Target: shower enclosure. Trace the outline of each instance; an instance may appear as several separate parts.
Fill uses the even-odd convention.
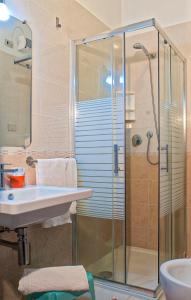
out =
[[[185,214],[186,198],[185,193],[186,171],[185,157],[186,135],[185,63],[185,59],[160,28],[154,19],[152,19],[89,38],[74,42],[74,63],[75,141],[75,152],[78,163],[78,185],[82,187],[92,187],[94,192],[92,199],[83,200],[78,203],[75,234],[75,262],[82,264],[97,277],[108,282],[115,282],[155,295],[159,285],[159,267],[162,262],[174,258],[186,257],[186,242]]]

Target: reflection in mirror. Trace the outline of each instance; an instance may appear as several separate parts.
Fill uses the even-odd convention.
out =
[[[7,21],[0,21],[0,147],[26,147],[30,145],[31,141],[31,83],[32,61],[32,31],[26,23],[19,20],[14,17],[10,17]]]

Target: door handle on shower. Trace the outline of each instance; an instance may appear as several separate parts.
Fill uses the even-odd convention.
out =
[[[117,175],[118,175],[119,169],[119,163],[118,154],[119,148],[117,144],[114,144],[114,174]]]
[[[161,147],[161,151],[166,151],[166,167],[161,167],[161,170],[166,170],[166,172],[169,172],[169,147],[167,143],[165,146]]]

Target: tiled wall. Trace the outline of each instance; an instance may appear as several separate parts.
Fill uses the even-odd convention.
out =
[[[1,150],[1,160],[11,163],[15,166],[24,166],[26,169],[28,183],[35,183],[35,170],[25,165],[26,156],[31,155],[35,158],[58,157],[67,157],[72,155],[70,139],[69,112],[69,99],[70,95],[69,91],[70,69],[70,40],[79,38],[97,33],[106,30],[106,26],[98,20],[75,1],[71,0],[7,0],[6,2],[12,14],[22,20],[26,20],[32,29],[33,35],[33,96],[32,101],[33,109],[32,122],[33,126],[32,131],[32,144],[26,151],[21,149],[5,149]],[[57,228],[43,229],[38,225],[30,228],[29,233],[29,237],[31,244],[31,265],[36,267],[58,265],[71,264],[71,225],[65,225]],[[17,291],[18,281],[22,273],[22,268],[18,267],[17,262],[17,253],[5,247],[1,247],[0,252],[0,299],[7,300],[17,300],[21,298]],[[55,28],[56,16],[60,17],[60,21],[62,25],[61,29]],[[4,234],[3,236],[10,238],[10,235]],[[11,239],[15,240],[14,232]]]
[[[106,30],[106,27],[77,3],[73,0],[17,0],[9,0],[6,2],[15,16],[21,19],[26,19],[29,25],[32,29],[33,37],[33,89],[32,93],[33,103],[33,128],[32,144],[29,150],[36,151],[41,151],[56,152],[54,151],[66,152],[71,151],[69,140],[69,104],[70,90],[69,86],[70,74],[70,40],[79,38],[97,33]],[[63,28],[57,29],[55,25],[56,20],[56,16],[58,16]]]
[[[142,154],[133,154],[128,158],[128,162],[130,167],[131,179],[126,183],[128,184],[127,191],[129,191],[127,198],[127,241],[128,245],[135,247],[139,247],[147,249],[157,250],[158,244],[158,221],[157,223],[158,215],[158,170],[157,166],[153,166],[149,164],[146,159],[146,153]],[[157,156],[155,155],[151,155],[152,161],[157,161]]]

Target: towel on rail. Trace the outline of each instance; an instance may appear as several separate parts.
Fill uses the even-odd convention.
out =
[[[77,187],[77,169],[76,160],[73,158],[55,158],[53,159],[39,159],[36,168],[36,181],[38,185],[44,185],[64,187]],[[70,208],[64,215],[52,218],[46,221],[41,225],[46,228],[57,226],[68,223],[71,223],[71,215],[76,213],[76,202],[72,202]]]

